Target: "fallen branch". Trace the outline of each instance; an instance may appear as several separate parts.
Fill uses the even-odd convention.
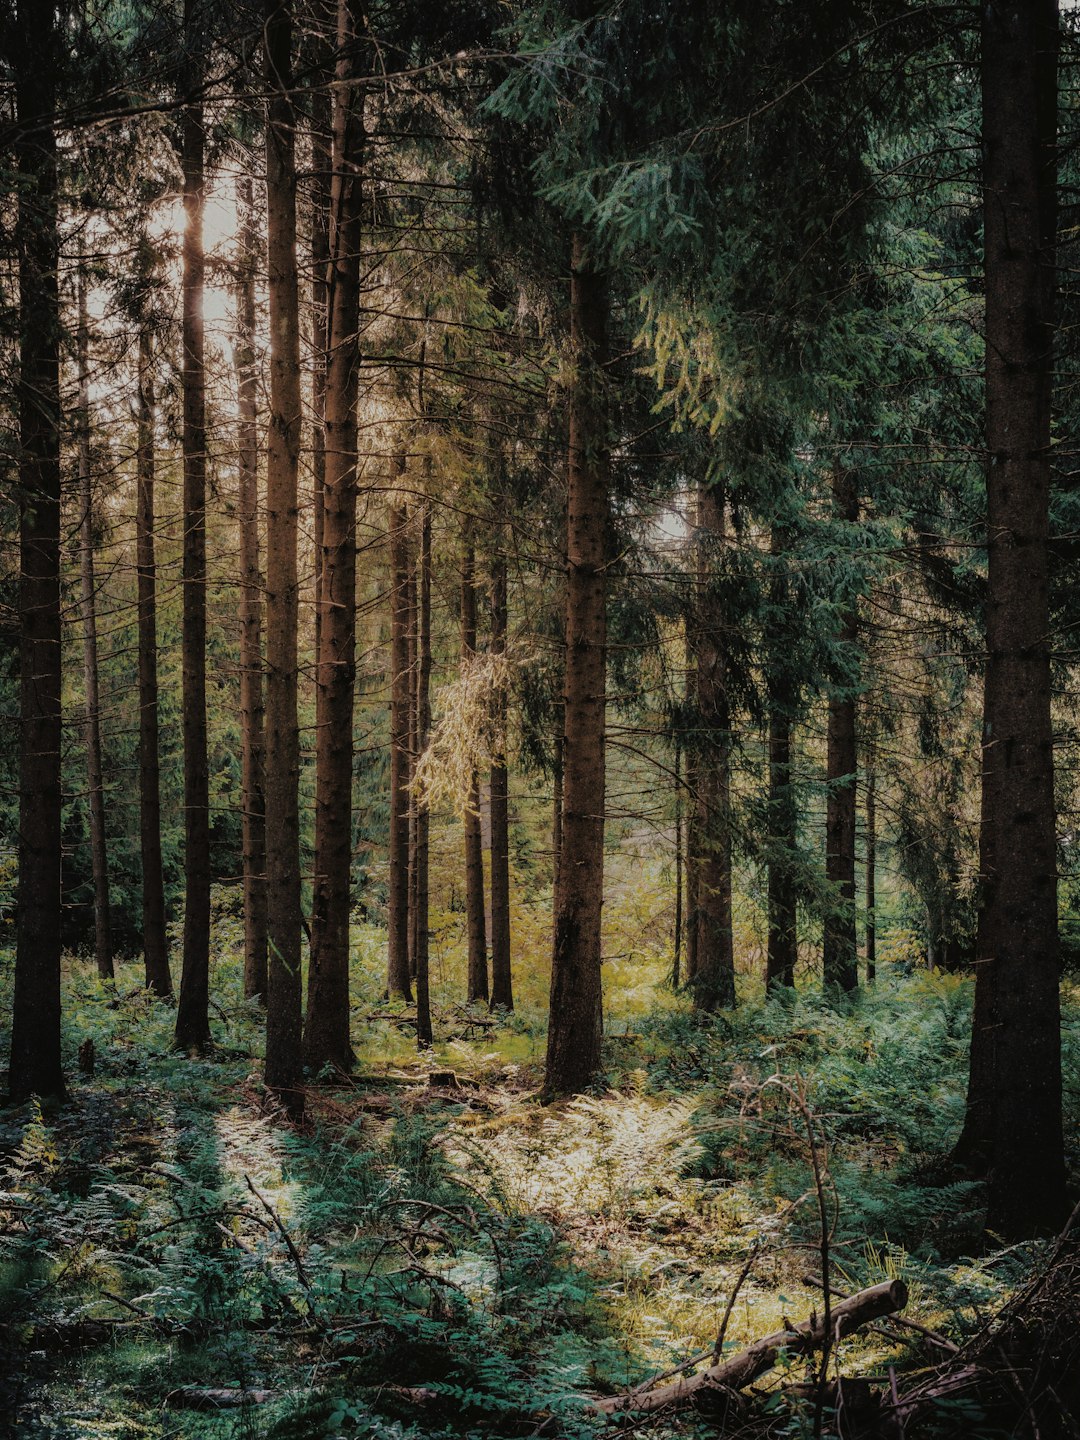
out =
[[[592,1402],[592,1408],[603,1415],[614,1415],[625,1411],[650,1412],[687,1402],[699,1392],[717,1388],[741,1390],[772,1368],[783,1351],[795,1355],[810,1353],[826,1343],[830,1345],[863,1326],[903,1308],[907,1304],[908,1292],[903,1280],[892,1280],[866,1289],[832,1307],[827,1328],[824,1317],[814,1316],[790,1329],[779,1331],[763,1338],[730,1359],[714,1365],[696,1375],[682,1378],[644,1393],[637,1392]]]
[[[164,1402],[167,1407],[209,1411],[268,1403],[279,1398],[281,1392],[263,1389],[182,1387],[167,1394]]]

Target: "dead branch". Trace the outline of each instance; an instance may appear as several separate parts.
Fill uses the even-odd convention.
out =
[[[612,1415],[627,1411],[650,1412],[687,1402],[699,1392],[718,1388],[742,1390],[774,1366],[783,1350],[790,1354],[808,1354],[827,1343],[831,1346],[842,1337],[878,1319],[902,1309],[907,1304],[908,1292],[903,1280],[896,1280],[871,1287],[832,1307],[827,1328],[824,1317],[812,1316],[791,1329],[776,1332],[759,1340],[729,1360],[714,1365],[694,1376],[685,1377],[645,1393],[636,1392],[592,1402],[592,1407],[601,1414]]]

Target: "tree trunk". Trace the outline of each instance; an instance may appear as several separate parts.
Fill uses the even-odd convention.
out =
[[[797,821],[791,757],[791,726],[795,695],[788,674],[789,658],[785,652],[786,638],[780,629],[771,639],[770,675],[767,680],[769,712],[769,780],[767,862],[767,886],[768,934],[766,968],[766,988],[771,992],[780,987],[794,987],[798,952],[797,901],[792,867],[797,844]],[[774,613],[782,614],[790,602],[789,586],[783,569],[787,540],[782,527],[773,526],[770,548],[775,567],[772,596]]]
[[[468,957],[467,980],[467,999],[469,1003],[487,1001],[489,997],[486,934],[482,829],[480,815],[479,776],[475,768],[471,774],[468,801],[464,818],[466,887],[466,918]],[[477,643],[477,601],[475,571],[475,553],[470,529],[464,545],[461,588],[461,655],[463,669],[475,662]]]
[[[987,584],[981,854],[982,891],[978,930],[977,979],[967,1124],[962,1149],[990,1160],[988,1225],[1009,1240],[1059,1224],[1065,1210],[1060,1043],[1060,1014],[1048,585],[1048,533],[1055,270],[1058,13],[1055,0],[1014,1],[982,10],[982,112],[984,171],[988,580]]]
[[[54,129],[56,44],[52,7],[19,0],[16,34],[16,106],[20,126],[14,143],[20,185],[17,230],[19,282],[19,435],[20,569],[18,594],[20,637],[19,893],[9,1081],[11,1099],[64,1095],[60,1042],[61,860],[60,429],[57,161]]]
[[[406,596],[408,660],[408,704],[406,758],[406,782],[408,829],[408,966],[410,982],[415,981],[417,953],[417,804],[412,789],[417,760],[417,709],[418,643],[417,554],[413,536],[409,536]],[[409,528],[416,528],[413,520]]]
[[[491,1006],[512,1011],[514,1007],[512,987],[509,854],[508,774],[505,754],[506,696],[500,688],[495,699],[494,732],[496,738],[490,774],[490,862],[492,983]],[[491,653],[496,656],[505,655],[507,628],[507,574],[503,528],[498,526],[495,534],[491,581]]]
[[[698,877],[697,844],[698,780],[695,750],[697,745],[697,730],[695,726],[690,746],[686,746],[685,773],[686,792],[685,847],[684,872],[686,897],[685,902],[685,953],[684,980],[688,985],[698,971]],[[687,625],[687,665],[685,679],[685,710],[688,715],[692,708],[696,713],[697,679],[696,667],[693,657],[693,628],[688,618]]]
[[[185,895],[182,977],[176,1024],[176,1047],[201,1054],[210,1047],[209,1006],[210,887],[208,751],[206,701],[206,448],[203,292],[205,265],[203,242],[204,177],[204,122],[200,94],[203,78],[200,0],[185,0],[184,17],[185,52],[183,91],[188,100],[182,115],[183,200],[184,204],[182,362],[183,424],[183,519],[182,718],[184,773]]]
[[[409,656],[409,554],[408,517],[404,497],[391,498],[389,522],[391,577],[391,710],[388,935],[388,994],[412,1000],[408,950],[409,918],[409,758],[408,753],[411,706]],[[406,462],[400,457],[399,472],[403,474]]]
[[[683,935],[683,811],[684,807],[681,775],[682,761],[681,737],[677,731],[675,736],[674,751],[675,815],[674,853],[675,867],[675,904],[672,975],[672,986],[677,989],[681,983],[681,970]]]
[[[139,337],[136,540],[138,647],[140,834],[142,882],[142,914],[145,980],[147,988],[164,999],[173,993],[168,954],[162,860],[158,704],[155,539],[155,437],[156,409],[153,353],[149,321],[142,320]]]
[[[331,304],[324,401],[326,435],[319,572],[319,651],[317,705],[315,879],[313,898],[311,959],[305,1045],[307,1063],[312,1074],[329,1065],[343,1073],[351,1067],[349,989],[356,608],[357,419],[359,295],[363,136],[360,91],[351,87],[354,36],[352,7],[347,0],[339,0],[337,87],[335,94],[331,212]]]
[[[415,822],[415,961],[418,1049],[428,1048],[433,1040],[429,988],[429,811],[426,799],[419,795],[414,798]],[[431,571],[432,567],[431,502],[426,497],[423,502],[418,573],[419,587],[417,624],[416,757],[422,754],[428,742],[431,726],[430,681],[432,661],[431,648]]]
[[[256,317],[255,285],[258,262],[258,238],[252,206],[251,178],[243,176],[238,185],[238,207],[243,221],[238,258],[236,371],[238,392],[238,508],[241,580],[240,629],[240,701],[242,740],[242,871],[244,931],[244,994],[265,1003],[267,988],[267,915],[262,627],[263,581],[260,563],[257,413],[258,376],[254,344]]]
[[[571,343],[577,365],[570,392],[568,466],[566,644],[564,691],[564,745],[563,838],[556,895],[545,1091],[549,1095],[578,1092],[591,1083],[599,1067],[602,1016],[601,927],[604,858],[606,642],[606,544],[609,515],[610,460],[604,371],[608,302],[605,278],[591,267],[581,235],[573,235],[571,263]]]
[[[563,829],[564,738],[563,733],[563,721],[557,718],[558,732],[554,738],[552,840],[552,882],[553,894],[557,888],[562,855]]]
[[[697,963],[691,982],[695,1005],[709,1011],[733,1006],[736,1000],[733,944],[730,821],[730,720],[723,649],[726,622],[711,579],[722,558],[725,535],[725,502],[722,490],[716,486],[702,487],[699,497],[699,530],[707,558],[696,629],[696,661],[699,740],[696,768],[698,801],[697,852]]]
[[[80,588],[82,629],[89,819],[94,905],[95,957],[99,977],[111,981],[114,977],[100,717],[96,579],[95,574],[93,520],[94,509],[91,464],[89,389],[89,340],[85,273],[80,269],[78,279],[78,465],[80,524]]]
[[[292,1115],[302,1114],[302,987],[298,788],[299,766],[297,625],[298,621],[297,539],[298,468],[301,416],[296,232],[295,115],[289,92],[291,81],[292,18],[287,0],[266,0],[264,36],[268,99],[266,143],[270,352],[270,415],[267,462],[267,536],[266,837],[268,904],[268,955],[266,1081]]]
[[[840,677],[834,685],[829,699],[827,741],[826,874],[829,887],[823,946],[823,976],[826,990],[851,992],[858,987],[858,973],[855,897],[856,783],[857,760],[855,723],[856,705],[851,678]],[[833,497],[835,517],[854,526],[858,518],[858,494],[854,472],[837,461],[833,469]],[[857,638],[857,619],[853,604],[842,619],[838,640],[842,646],[852,649]]]
[[[866,947],[866,981],[871,984],[876,978],[876,859],[877,841],[876,818],[876,772],[871,758],[867,774],[866,807],[866,854],[865,869]]]
[[[310,226],[311,398],[311,462],[313,513],[314,585],[314,650],[318,685],[323,611],[324,487],[326,480],[326,395],[328,359],[330,351],[329,277],[331,264],[330,235],[334,165],[332,127],[338,118],[331,113],[331,59],[333,40],[342,21],[352,31],[348,0],[315,0],[311,16],[314,55],[311,78],[311,222]],[[337,92],[336,98],[348,113],[352,108],[351,96]],[[351,69],[351,59],[339,62],[336,69]]]

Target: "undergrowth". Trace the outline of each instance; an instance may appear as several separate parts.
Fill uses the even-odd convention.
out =
[[[0,1397],[12,1434],[66,1437],[297,1437],[471,1433],[520,1435],[545,1424],[565,1436],[597,1429],[581,1397],[617,1392],[713,1346],[726,1311],[725,1351],[809,1313],[820,1301],[820,1223],[805,1126],[777,1075],[803,1098],[826,1168],[831,1283],[846,1290],[900,1275],[912,1290],[907,1314],[958,1340],[976,1330],[1030,1270],[1034,1247],[995,1250],[981,1232],[981,1190],[947,1165],[963,1109],[970,991],[966,981],[887,967],[874,990],[839,1008],[807,990],[778,1001],[750,995],[732,1016],[700,1018],[665,986],[660,955],[643,950],[611,967],[608,996],[607,1084],[591,1096],[546,1109],[535,1098],[543,1039],[541,985],[524,980],[520,1013],[496,1020],[459,1004],[446,977],[436,987],[437,1053],[418,1058],[408,1013],[381,1000],[379,931],[358,929],[353,986],[358,1072],[351,1086],[312,1089],[307,1126],[298,1131],[267,1106],[258,1078],[260,1013],[242,1000],[235,928],[226,914],[218,922],[214,1055],[200,1062],[171,1053],[173,1011],[142,991],[135,967],[122,967],[114,990],[73,961],[65,974],[65,1043],[71,1101],[53,1114],[31,1105],[0,1112]],[[896,1331],[847,1339],[836,1361],[867,1374],[925,1361],[918,1338]],[[1072,1121],[1076,1121],[1077,1015],[1067,1007],[1066,1056]],[[92,1039],[96,1071],[80,1076],[74,1055]],[[454,1070],[456,1087],[431,1089],[431,1067]]]

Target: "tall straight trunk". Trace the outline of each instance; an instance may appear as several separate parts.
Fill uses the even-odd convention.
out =
[[[876,978],[876,863],[877,839],[876,812],[876,770],[870,757],[867,770],[865,813],[866,837],[865,882],[866,981],[871,984]]]
[[[19,605],[20,638],[19,889],[9,1082],[11,1098],[64,1095],[60,1040],[61,790],[60,427],[58,255],[58,181],[54,118],[57,47],[52,6],[19,0],[15,36],[15,84],[18,123],[14,147],[18,171],[19,369],[18,387],[20,544]]]
[[[678,989],[682,979],[683,915],[683,812],[684,808],[682,786],[682,748],[680,736],[676,733],[674,748],[675,816],[674,850],[675,870],[675,904],[672,971],[672,985]]]
[[[487,1001],[489,997],[486,933],[482,828],[480,814],[479,774],[474,766],[470,777],[469,792],[464,819],[467,948],[468,952],[467,981],[467,999],[469,1003]],[[460,605],[461,613],[461,661],[464,669],[475,662],[477,643],[477,595],[475,569],[475,552],[470,529],[467,533],[463,553]]]
[[[349,999],[350,910],[353,804],[353,735],[356,664],[356,570],[358,330],[362,184],[363,126],[360,91],[353,88],[353,8],[348,0],[339,0],[337,81],[333,125],[333,165],[331,205],[331,300],[324,400],[326,446],[323,463],[321,551],[318,562],[319,604],[317,695],[315,861],[308,1005],[304,1039],[308,1067],[315,1074],[327,1065],[344,1072],[352,1065]]]
[[[210,889],[208,756],[206,697],[206,443],[203,291],[205,267],[203,236],[204,184],[204,117],[200,94],[203,78],[200,0],[184,0],[185,67],[182,136],[183,198],[185,218],[182,265],[183,522],[182,711],[184,778],[185,893],[182,977],[176,1024],[176,1045],[187,1052],[202,1053],[210,1046],[209,1009]]]
[[[268,99],[266,140],[268,263],[270,327],[270,418],[267,454],[267,533],[266,820],[268,953],[265,1081],[294,1116],[303,1113],[302,1066],[301,905],[298,786],[299,782],[297,509],[301,414],[296,230],[295,115],[289,89],[291,82],[292,18],[288,0],[266,0],[264,36]]]
[[[138,655],[140,841],[142,881],[142,918],[145,980],[147,988],[163,998],[173,994],[167,942],[161,834],[157,653],[155,534],[155,441],[156,403],[154,379],[154,358],[149,321],[144,318],[139,331],[136,540]]]
[[[492,1006],[513,1010],[511,951],[508,772],[505,753],[506,697],[500,688],[495,701],[494,731],[496,738],[490,773],[490,853]],[[496,529],[491,580],[491,654],[498,656],[505,655],[507,628],[507,574],[503,531],[501,525]]]
[[[352,32],[349,0],[316,0],[312,8],[313,44],[310,138],[311,142],[310,303],[311,333],[311,460],[314,558],[314,648],[317,686],[323,612],[324,488],[326,481],[326,453],[325,414],[328,356],[331,348],[329,302],[330,236],[334,164],[332,128],[338,121],[331,111],[331,58],[333,40],[339,37],[339,28],[344,22],[346,35]],[[334,91],[339,107],[352,108],[351,94]],[[339,61],[336,69],[351,71],[351,58]]]
[[[415,846],[415,958],[418,1046],[422,1049],[431,1045],[433,1037],[430,1003],[429,970],[429,841],[430,819],[427,801],[421,794],[414,799],[416,841]],[[422,511],[418,573],[416,719],[416,755],[421,755],[428,742],[431,726],[430,681],[432,664],[431,641],[431,596],[432,540],[431,501],[425,498]]]
[[[768,933],[766,967],[766,990],[794,986],[798,952],[797,899],[792,866],[797,844],[797,822],[791,753],[792,715],[796,699],[795,688],[790,675],[789,640],[782,625],[769,638],[768,710],[769,782],[767,852],[767,893]],[[774,568],[771,588],[772,612],[781,617],[791,602],[784,558],[789,542],[782,526],[773,525],[770,547]]]
[[[243,218],[238,260],[236,369],[238,400],[238,515],[240,534],[240,701],[242,740],[242,870],[244,933],[244,996],[265,1002],[267,990],[267,894],[266,875],[263,662],[262,647],[263,576],[261,571],[259,526],[257,401],[259,380],[255,351],[256,298],[255,291],[259,244],[253,209],[251,179],[245,175],[238,184],[238,207]]]
[[[823,978],[826,989],[850,992],[858,987],[855,891],[856,845],[856,703],[850,678],[844,677],[834,685],[828,705],[827,746],[826,871],[829,888],[823,938]],[[858,496],[855,472],[837,460],[832,471],[833,506],[835,518],[854,526],[858,518]],[[853,603],[842,620],[837,640],[850,651],[857,640],[857,619]]]
[[[416,979],[417,943],[417,805],[412,789],[417,759],[417,706],[418,646],[417,549],[410,535],[408,554],[408,576],[406,593],[408,660],[408,708],[406,758],[406,785],[408,800],[408,932],[407,949],[410,982]]]
[[[599,1067],[602,1020],[601,913],[603,897],[606,701],[606,538],[610,509],[610,465],[604,372],[608,306],[606,279],[592,267],[581,234],[573,235],[571,261],[571,340],[576,366],[569,399],[566,628],[565,632],[563,841],[556,895],[545,1091],[548,1095],[579,1092],[593,1080]]]
[[[726,532],[724,494],[719,486],[702,487],[699,497],[699,529],[706,557],[696,625],[696,662],[699,741],[696,768],[698,805],[697,848],[697,963],[691,982],[695,1005],[708,1011],[735,1005],[730,822],[730,719],[723,650],[725,619],[709,574],[720,561]]]
[[[982,122],[984,178],[988,579],[982,768],[981,895],[977,944],[977,977],[967,1123],[961,1149],[990,1164],[988,1225],[1010,1240],[1059,1223],[1065,1210],[1048,581],[1048,531],[1055,282],[1058,15],[1055,0],[982,7]]]
[[[559,872],[561,867],[563,836],[563,806],[564,750],[563,721],[558,719],[558,732],[554,738],[553,779],[552,845],[552,883],[553,893],[557,889]]]
[[[791,718],[781,701],[771,703],[769,718],[769,739],[768,866],[767,889],[768,931],[766,966],[766,988],[771,992],[779,987],[794,987],[798,944],[796,896],[792,873],[792,861],[797,841],[791,754]]]
[[[403,498],[393,498],[390,505],[389,526],[391,578],[391,674],[388,950],[387,994],[412,1000],[409,970],[409,757],[408,753],[410,724],[409,611],[408,593],[410,569],[407,507]],[[399,459],[399,471],[404,472],[404,458]]]
[[[80,517],[80,603],[83,638],[83,659],[89,819],[94,904],[95,959],[99,976],[110,981],[114,976],[100,716],[96,575],[95,571],[93,521],[94,515],[90,431],[89,368],[89,333],[85,274],[80,267],[78,279],[78,470]]]
[[[697,975],[699,954],[698,874],[699,870],[697,834],[698,800],[698,774],[696,760],[699,728],[696,724],[690,745],[686,747],[685,771],[686,801],[684,872],[685,893],[685,954],[684,979],[687,984]],[[692,621],[687,619],[687,665],[685,679],[686,712],[697,711],[697,670],[693,656],[694,642]]]

